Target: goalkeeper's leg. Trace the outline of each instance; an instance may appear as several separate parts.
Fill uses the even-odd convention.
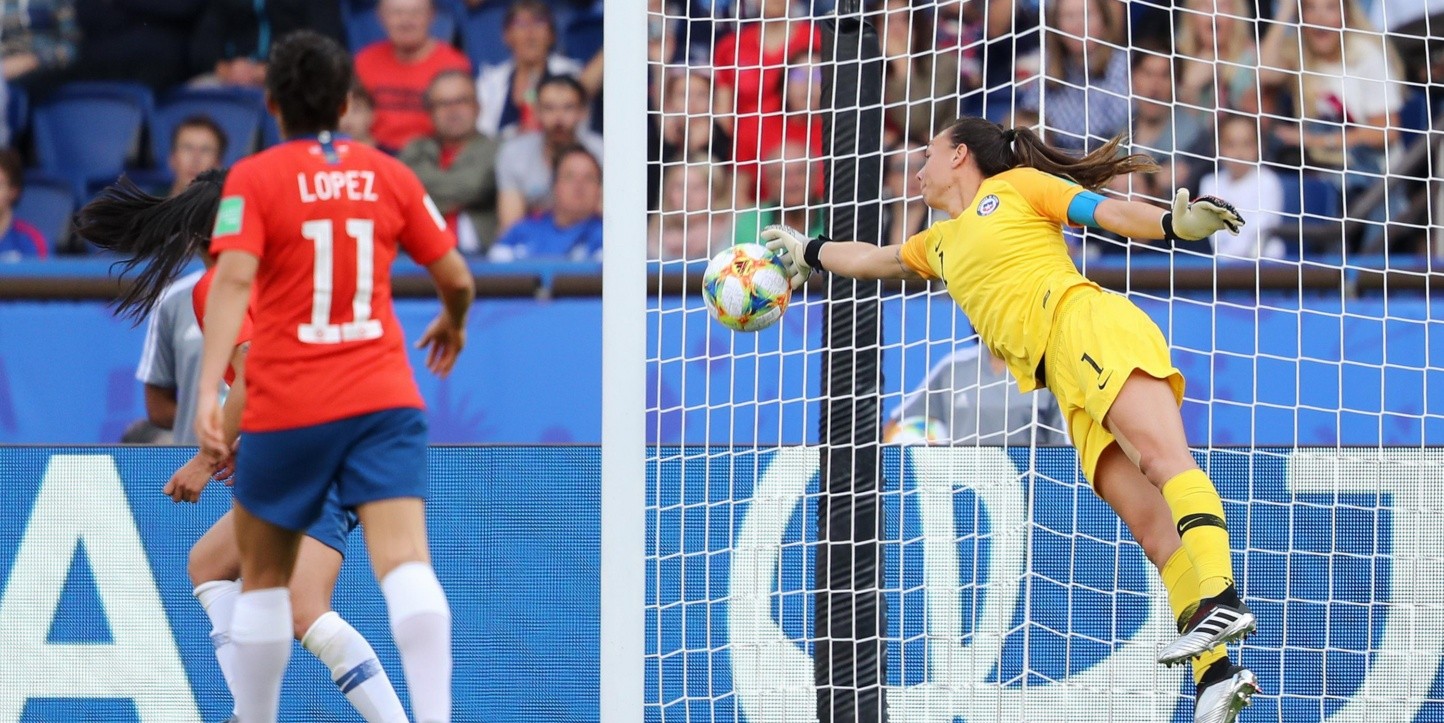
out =
[[[1191,560],[1183,548],[1167,505],[1154,487],[1123,453],[1117,445],[1112,445],[1100,456],[1095,472],[1095,489],[1113,508],[1128,527],[1151,561],[1160,571],[1168,596],[1169,605],[1180,631],[1197,610],[1201,597],[1198,580]],[[1253,672],[1232,663],[1221,644],[1192,659],[1192,665],[1197,699],[1195,723],[1231,723],[1258,688]]]
[[[1234,587],[1230,546],[1221,500],[1210,479],[1198,468],[1188,448],[1176,400],[1168,383],[1137,371],[1128,378],[1108,412],[1105,420],[1118,445],[1153,487],[1161,491],[1161,497],[1182,546],[1192,563],[1200,586],[1200,606],[1187,622],[1184,634],[1161,652],[1158,661],[1169,666],[1202,654],[1219,645],[1238,640],[1252,633],[1256,626],[1255,616],[1239,598]],[[1161,569],[1173,551],[1161,545],[1149,556]],[[1157,494],[1148,496],[1156,511]],[[1162,521],[1148,518],[1154,526]]]
[[[1259,689],[1256,677],[1251,671],[1230,661],[1224,646],[1220,645],[1191,660],[1196,689],[1195,723],[1232,723]],[[1173,615],[1181,633],[1196,611],[1200,597],[1197,578],[1190,558],[1180,545],[1164,565],[1161,571]]]

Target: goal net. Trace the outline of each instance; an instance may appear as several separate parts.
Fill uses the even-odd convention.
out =
[[[1122,132],[1162,170],[1117,181],[1108,194],[1164,204],[1178,187],[1228,198],[1248,222],[1242,234],[1171,246],[1069,228],[1061,241],[1087,276],[1133,300],[1159,324],[1187,381],[1183,419],[1197,458],[1224,497],[1240,591],[1259,616],[1259,633],[1230,652],[1258,674],[1262,689],[1243,721],[1444,721],[1444,402],[1444,330],[1437,319],[1441,156],[1432,130],[1444,25],[1433,4],[1361,0],[1128,2],[1113,0],[870,0],[864,3],[775,0],[649,1],[649,81],[645,714],[648,721],[1192,721],[1194,680],[1153,660],[1176,632],[1157,571],[1084,478],[1049,392],[1020,395],[941,285],[865,284],[825,277],[796,292],[778,324],[756,333],[731,332],[710,318],[700,292],[707,259],[773,224],[879,244],[898,243],[941,217],[922,204],[915,178],[926,142],[958,114],[1038,129],[1054,145],[1085,151]]]

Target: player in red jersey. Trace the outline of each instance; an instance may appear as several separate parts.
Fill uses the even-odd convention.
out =
[[[430,564],[425,525],[426,421],[390,296],[390,264],[402,248],[436,280],[443,308],[417,344],[428,349],[428,367],[439,376],[450,371],[464,343],[465,320],[474,292],[472,277],[416,176],[400,162],[373,149],[334,136],[352,80],[351,57],[333,40],[302,30],[274,44],[267,68],[267,102],[287,141],[235,164],[228,177],[210,243],[219,260],[206,307],[204,347],[196,426],[202,449],[224,455],[226,444],[217,390],[248,304],[254,309],[254,335],[246,363],[247,391],[234,489],[236,530],[241,552],[243,590],[235,605],[231,633],[236,652],[237,713],[243,723],[275,721],[281,681],[290,654],[291,602],[287,588],[302,532],[320,516],[332,488],[344,508],[357,510],[388,611],[418,723],[451,720],[451,618],[445,595]]]
[[[121,254],[125,270],[144,264],[142,272],[117,305],[119,314],[145,318],[189,260],[199,254],[208,270],[193,289],[192,300],[197,318],[204,318],[203,302],[214,272],[214,258],[207,250],[226,172],[209,170],[173,198],[152,196],[125,178],[105,189],[77,214],[77,233],[98,246]],[[295,574],[291,578],[295,638],[327,665],[339,689],[368,723],[406,723],[406,714],[370,643],[331,608],[331,600],[354,518],[343,510],[333,495],[321,520],[308,529],[301,543]],[[229,687],[233,675],[233,649],[229,639],[233,607],[240,590],[240,561],[232,512],[225,513],[192,547],[187,565],[196,596],[213,624],[211,635],[218,663]],[[200,451],[174,474],[163,491],[175,501],[195,502],[218,469],[232,463]],[[228,441],[238,434],[240,411],[245,402],[244,358],[253,332],[249,313],[237,338],[226,380],[231,386],[224,406]]]

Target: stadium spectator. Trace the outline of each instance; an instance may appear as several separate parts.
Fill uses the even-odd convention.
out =
[[[345,41],[340,2],[333,0],[208,0],[191,40],[191,57],[194,67],[207,73],[191,81],[192,85],[244,86],[260,89],[264,84],[265,64],[272,40],[301,29],[309,29],[341,42]]]
[[[956,0],[938,1],[935,16],[925,3],[923,10],[935,21],[935,53],[956,54],[964,105],[960,112],[968,113],[986,109],[988,117],[1001,118],[1014,109],[1015,88],[1037,76],[1040,70],[1038,3],[1009,0],[987,0],[983,2],[960,2]],[[986,88],[987,93],[969,97],[968,90]]]
[[[600,260],[602,248],[602,218],[600,213],[602,192],[601,166],[596,157],[582,145],[574,145],[559,151],[554,165],[552,191],[554,202],[551,211],[517,222],[492,248],[488,257],[494,261],[508,261],[532,258],[564,258],[572,260]]]
[[[375,101],[375,115],[371,131],[378,147],[393,153],[415,138],[432,134],[431,118],[422,104],[422,95],[434,76],[441,71],[457,69],[471,73],[470,63],[464,54],[447,44],[430,36],[430,27],[435,16],[434,0],[381,0],[378,6],[378,16],[387,37],[364,48],[355,55],[356,76]]]
[[[1213,234],[1211,241],[1215,255],[1249,259],[1260,258],[1281,258],[1284,254],[1284,243],[1272,235],[1282,220],[1283,206],[1283,188],[1280,178],[1273,170],[1260,164],[1260,135],[1258,117],[1236,113],[1226,113],[1218,122],[1220,170],[1203,176],[1198,187],[1198,194],[1231,199],[1246,223],[1237,235],[1222,232]]]
[[[23,190],[23,164],[17,152],[8,148],[0,148],[0,262],[10,262],[22,259],[44,259],[49,257],[48,245],[40,231],[33,225],[15,215],[15,206]]]
[[[1257,68],[1259,63],[1259,54],[1250,9],[1243,0],[1188,0],[1176,12],[1178,34],[1175,44],[1175,55],[1180,62],[1178,99],[1192,112],[1211,114],[1220,108],[1256,114],[1259,109]]]
[[[819,50],[798,57],[788,70],[784,94],[784,143],[801,143],[821,154],[823,95],[823,60]]]
[[[75,17],[80,29],[74,62],[62,67],[40,68],[16,79],[38,100],[68,82],[77,80],[132,81],[144,84],[158,92],[183,82],[194,75],[190,59],[191,35],[206,0],[75,0]]]
[[[678,63],[696,66],[707,66],[711,60],[717,27],[732,20],[726,3],[715,0],[648,0],[649,57],[655,62]]]
[[[1422,84],[1444,82],[1444,0],[1374,0],[1369,9],[1369,18],[1373,27],[1386,29],[1399,57],[1412,59],[1404,69],[1410,81]]]
[[[4,80],[9,81],[39,69],[55,70],[66,67],[75,59],[80,38],[80,29],[76,15],[75,0],[4,0],[0,5],[0,67]]]
[[[210,117],[203,115],[193,115],[184,119],[172,132],[169,157],[167,163],[174,178],[167,194],[172,196],[184,190],[202,172],[219,167],[228,145],[228,139],[223,129]]]
[[[1130,77],[1132,92],[1132,125],[1130,139],[1134,152],[1146,153],[1157,161],[1161,171],[1151,174],[1135,174],[1119,179],[1123,184],[1132,183],[1132,191],[1154,201],[1166,201],[1171,189],[1185,184],[1192,167],[1189,151],[1210,128],[1207,114],[1189,111],[1186,107],[1175,104],[1175,83],[1174,66],[1168,54],[1161,48],[1140,47],[1132,50],[1132,69]],[[1117,190],[1129,191],[1126,186]]]
[[[1030,395],[1022,393],[1008,373],[1006,363],[977,343],[957,350],[932,367],[921,385],[908,394],[892,415],[887,434],[890,442],[924,441],[905,437],[909,433],[898,423],[918,418],[930,420],[929,429],[947,436],[938,443],[960,445],[1001,445],[1018,446],[1066,444],[1062,417],[1055,397],[1046,388]]]
[[[958,98],[961,93],[976,88],[981,81],[981,64],[969,65],[966,72],[960,66],[962,47],[938,48],[938,34],[935,27],[940,8],[936,5],[914,6],[910,0],[887,0],[880,30],[884,60],[884,103],[888,122],[904,133],[909,144],[925,144],[931,139],[934,129],[959,115]]]
[[[650,114],[649,133],[649,158],[653,161],[648,167],[648,197],[649,211],[659,207],[662,164],[679,162],[690,156],[706,156],[716,163],[729,163],[733,142],[717,118],[715,99],[709,71],[691,68],[680,68],[667,72],[659,101],[660,111]]]
[[[1129,110],[1128,57],[1125,48],[1123,6],[1111,0],[1059,0],[1049,4],[1044,57],[1046,61],[1040,90],[1036,83],[1018,100],[1023,109],[1038,110],[1041,100],[1040,93],[1046,95],[1051,143],[1069,150],[1096,147],[1127,127]]]
[[[1302,123],[1276,123],[1274,131],[1279,142],[1298,151],[1288,160],[1301,160],[1311,166],[1340,169],[1354,171],[1344,183],[1355,188],[1369,184],[1371,177],[1363,174],[1382,172],[1385,153],[1403,101],[1400,68],[1382,34],[1372,28],[1355,0],[1302,0],[1301,5],[1291,0],[1279,0],[1275,22],[1263,40],[1260,80],[1265,87],[1291,99]]]
[[[364,86],[354,83],[348,95],[348,103],[346,111],[341,118],[338,128],[340,133],[359,143],[374,147],[376,143],[371,133],[375,112],[374,100]]]
[[[888,215],[888,229],[887,244],[900,244],[910,236],[920,232],[928,226],[931,219],[931,212],[922,201],[920,183],[916,175],[925,160],[921,150],[914,150],[892,154],[885,160],[884,175],[884,185],[889,198],[887,203]]]
[[[648,0],[648,64],[671,64],[677,60],[678,50],[678,8],[676,4],[667,0]]]
[[[659,260],[704,260],[734,242],[734,217],[731,211],[731,175],[725,166],[715,166],[705,158],[667,166],[663,173],[662,210],[652,214],[648,232],[649,258]],[[755,233],[747,242],[759,243]]]
[[[556,39],[556,24],[550,6],[542,0],[514,0],[508,9],[504,19],[503,41],[511,51],[511,60],[480,69],[477,80],[477,93],[482,109],[477,128],[482,134],[495,138],[506,138],[513,134],[538,130],[541,125],[540,114],[535,106],[540,102],[541,85],[548,78],[558,76],[578,76],[583,69],[576,61],[554,52]]]
[[[822,191],[820,163],[805,144],[800,142],[790,142],[773,151],[761,164],[762,186],[768,193],[756,207],[737,212],[735,224],[736,243],[756,243],[762,230],[772,224],[783,224],[813,236],[822,235],[825,216],[821,207],[812,205]]]
[[[524,217],[548,209],[551,202],[552,170],[557,154],[564,148],[578,144],[585,146],[601,163],[603,144],[600,136],[582,127],[585,114],[585,91],[577,80],[569,76],[554,76],[544,80],[538,90],[537,108],[540,130],[515,136],[502,143],[497,160],[497,195],[498,233],[503,234]]]
[[[1383,240],[1384,224],[1394,214],[1402,214],[1407,204],[1406,193],[1389,193],[1367,208],[1361,204],[1367,190],[1385,182],[1386,157],[1397,128],[1403,101],[1402,70],[1383,34],[1373,30],[1356,0],[1303,0],[1299,4],[1289,1],[1278,2],[1276,22],[1263,41],[1261,80],[1275,95],[1291,98],[1300,122],[1275,122],[1273,136],[1284,148],[1279,159],[1288,165],[1299,164],[1333,184],[1343,193],[1345,217],[1370,222],[1358,240],[1365,246],[1376,246]]]
[[[797,59],[806,57],[821,47],[821,32],[810,21],[797,17],[791,0],[760,0],[760,19],[742,21],[738,30],[718,40],[713,57],[714,83],[719,95],[719,105],[724,111],[724,125],[730,123],[734,141],[733,157],[738,164],[738,172],[757,175],[756,161],[769,156],[788,139],[789,128],[783,113],[787,72]],[[820,133],[813,149],[820,153]],[[797,130],[809,131],[811,126],[793,126]]]
[[[443,71],[434,78],[424,97],[435,131],[432,136],[415,139],[402,150],[399,158],[414,171],[458,238],[458,249],[465,253],[484,253],[496,238],[496,166],[498,147],[496,141],[475,130],[479,107],[471,74],[460,71]]]
[[[715,115],[716,106],[710,76],[706,71],[697,69],[682,69],[668,74],[663,91],[660,134],[662,162],[676,161],[688,156],[700,154],[719,162],[730,160],[731,141]]]

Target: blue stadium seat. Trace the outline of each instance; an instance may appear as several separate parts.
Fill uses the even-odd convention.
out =
[[[25,174],[24,188],[15,211],[16,216],[36,226],[44,236],[52,252],[56,249],[59,240],[64,238],[69,227],[71,216],[77,208],[71,182],[65,179],[38,174]]]
[[[274,116],[267,113],[261,118],[261,129],[260,148],[263,149],[276,145],[282,141],[278,122]]]
[[[222,164],[229,166],[255,150],[263,115],[265,112],[261,92],[245,88],[217,89],[180,89],[167,96],[158,107],[151,125],[151,156],[156,167],[165,167],[174,129],[188,117],[195,115],[207,116],[216,122],[226,132],[228,143]]]
[[[34,111],[33,118],[35,152],[39,168],[47,173],[69,179],[76,197],[83,197],[89,181],[111,181],[124,169],[127,159],[138,156],[140,133],[151,111],[149,89],[142,96],[129,89],[115,87],[123,84],[85,84],[69,85],[59,90]]]
[[[1338,188],[1328,181],[1323,179],[1305,176],[1301,184],[1301,207],[1306,221],[1324,219],[1340,219],[1343,213],[1341,196]]]
[[[142,108],[147,123],[154,111],[155,101],[152,89],[141,83],[125,81],[77,81],[66,84],[50,95],[42,97],[38,105],[69,98],[83,98],[100,97],[124,99]]]
[[[603,16],[599,13],[588,12],[573,17],[565,27],[561,40],[566,53],[570,57],[584,64],[591,60],[603,45]]]
[[[465,15],[461,25],[463,49],[477,71],[484,66],[500,64],[510,59],[510,50],[502,41],[503,24],[508,4],[501,2],[485,2],[478,8],[468,11]]]
[[[1302,188],[1297,173],[1274,167],[1273,169],[1280,180],[1282,188],[1282,197],[1283,201],[1282,212],[1286,217],[1296,217],[1301,213],[1302,205]]]
[[[10,135],[10,143],[13,147],[17,140],[28,128],[30,117],[29,101],[27,93],[22,87],[11,85],[6,88],[6,121]]]
[[[1429,94],[1423,88],[1410,88],[1406,96],[1405,101],[1399,112],[1399,124],[1402,130],[1402,139],[1406,146],[1427,138],[1431,123],[1429,101]]]
[[[385,39],[385,34],[375,8],[352,8],[343,4],[349,49],[354,53],[375,42]],[[436,16],[430,30],[432,36],[449,43],[455,42],[458,24],[455,12],[448,3],[436,2]]]

